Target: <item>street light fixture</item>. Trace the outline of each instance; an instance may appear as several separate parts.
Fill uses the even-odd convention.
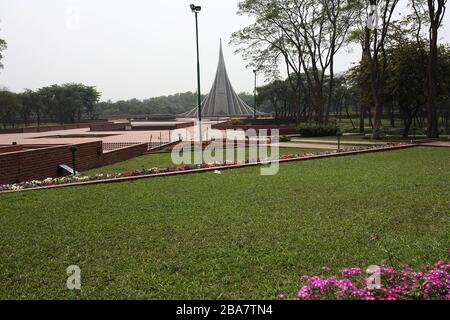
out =
[[[198,116],[198,120],[199,140],[201,147],[202,145],[202,127],[201,120],[202,122],[201,111],[201,99],[200,78],[200,70],[199,51],[199,47],[198,26],[198,14],[201,10],[201,6],[197,6],[191,3],[190,7],[192,11],[195,15],[196,33],[196,37],[197,59],[197,83],[198,89],[197,87]]]
[[[190,7],[193,12],[200,12],[201,10],[201,6],[197,6],[193,4],[191,4]]]

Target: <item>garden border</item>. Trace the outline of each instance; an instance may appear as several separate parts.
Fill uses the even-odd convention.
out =
[[[262,161],[254,163],[237,164],[212,167],[187,170],[172,171],[168,172],[153,173],[144,175],[123,177],[117,178],[98,180],[60,184],[15,190],[8,190],[0,192],[0,194],[13,193],[48,189],[63,188],[98,184],[113,183],[117,183],[142,179],[159,177],[207,172],[219,170],[228,170],[263,165],[275,162],[281,163],[299,161],[303,161],[333,157],[338,157],[362,154],[398,150],[422,146],[419,144],[405,144],[403,145],[398,145],[386,147],[378,147],[361,150],[343,151],[338,153],[326,154],[311,155],[287,159],[279,159],[268,161]]]

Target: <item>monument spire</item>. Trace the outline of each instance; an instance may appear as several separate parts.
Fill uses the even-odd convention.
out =
[[[203,101],[201,105],[202,112],[202,116],[206,117],[225,116],[253,116],[253,109],[247,105],[236,93],[232,87],[230,80],[227,73],[222,47],[222,41],[220,38],[219,57],[215,79],[211,89],[209,93]],[[192,117],[197,115],[197,110],[194,109],[186,114],[187,117]]]

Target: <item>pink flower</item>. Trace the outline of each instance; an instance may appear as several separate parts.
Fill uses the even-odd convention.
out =
[[[305,285],[298,291],[297,295],[299,298],[306,299],[310,297],[311,293],[311,291],[309,287]]]
[[[385,300],[412,299],[443,299],[450,300],[450,263],[440,260],[433,264],[434,268],[429,265],[424,265],[423,269],[419,271],[415,271],[408,265],[402,263],[401,268],[397,269],[391,266],[380,265],[381,284],[379,288],[371,289],[367,288],[366,279],[367,275],[362,273],[360,267],[345,268],[340,271],[340,278],[333,276],[327,278],[323,278],[316,275],[308,276],[303,274],[300,278],[302,284],[294,299],[327,299],[331,297],[338,299]],[[284,295],[278,295],[277,297],[287,297]],[[327,268],[321,268],[323,271]]]

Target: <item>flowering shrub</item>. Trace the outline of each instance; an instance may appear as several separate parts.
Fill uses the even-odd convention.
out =
[[[76,183],[92,181],[117,179],[119,178],[157,174],[170,172],[196,170],[196,169],[209,168],[213,168],[227,166],[239,165],[251,163],[267,163],[272,161],[307,158],[312,156],[336,154],[338,151],[336,150],[313,153],[309,153],[282,155],[278,158],[272,157],[260,159],[251,159],[244,161],[232,161],[228,160],[214,163],[207,163],[196,165],[183,165],[174,167],[162,168],[137,169],[131,172],[108,174],[99,174],[91,176],[70,176],[55,178],[49,178],[42,180],[36,180],[11,184],[6,184],[0,185],[0,192],[5,191],[18,191],[33,188]],[[350,147],[340,152],[348,152],[375,149],[379,149],[388,148],[401,145],[402,144],[387,144],[385,145],[381,145],[357,147]]]
[[[431,267],[426,264],[421,271],[415,272],[409,265],[403,265],[397,270],[392,267],[383,265],[379,266],[380,286],[368,286],[371,281],[366,277],[370,276],[357,267],[341,269],[339,277],[333,276],[326,278],[322,278],[316,275],[312,276],[304,275],[300,277],[302,283],[298,291],[294,297],[290,297],[283,294],[277,295],[277,299],[303,300],[328,299],[385,300],[414,299],[441,299],[450,300],[450,262],[438,261]]]

